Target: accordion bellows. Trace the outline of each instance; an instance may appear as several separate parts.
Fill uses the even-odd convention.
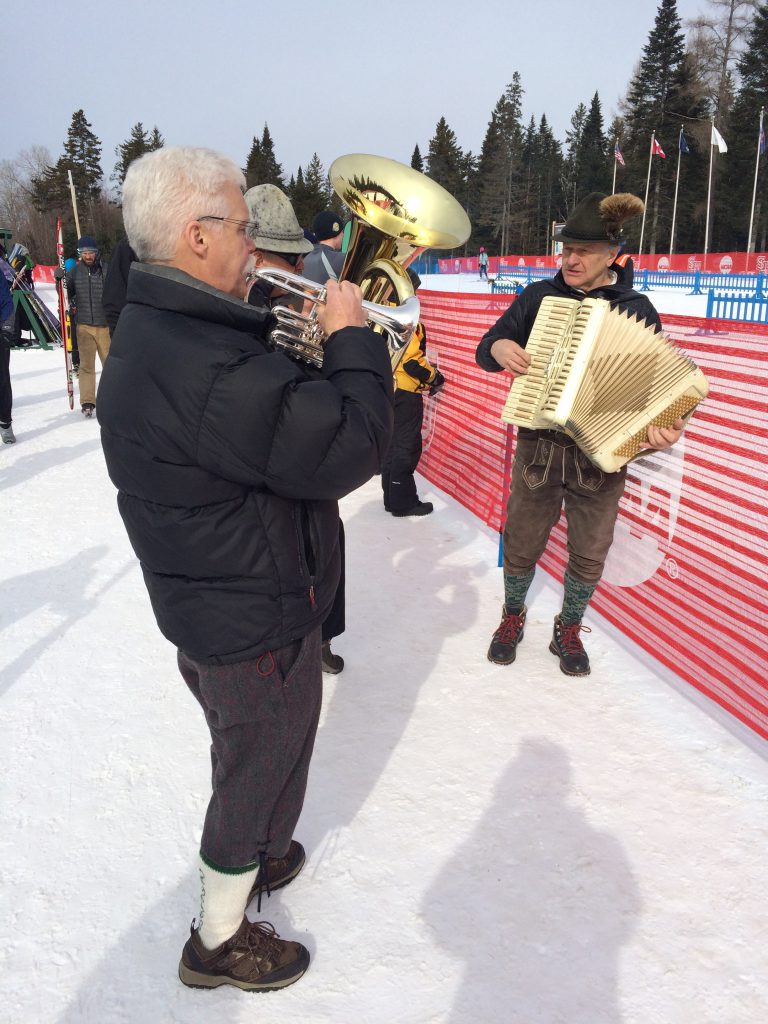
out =
[[[548,295],[542,302],[525,349],[532,358],[528,373],[515,378],[502,413],[502,421],[533,429],[563,429],[598,467],[607,472],[615,472],[642,452],[648,425],[669,426],[678,418],[686,419],[708,392],[708,381],[692,360],[677,349],[665,336],[627,312],[612,309],[607,300],[586,298],[582,301]]]

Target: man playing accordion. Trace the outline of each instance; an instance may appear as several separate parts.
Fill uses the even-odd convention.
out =
[[[609,474],[598,468],[564,431],[519,428],[503,539],[504,605],[501,623],[494,634],[488,652],[489,661],[508,665],[515,660],[517,644],[522,641],[527,611],[525,601],[538,562],[564,505],[567,524],[568,563],[565,572],[562,610],[555,618],[550,651],[558,656],[563,673],[575,676],[590,674],[589,659],[580,637],[583,615],[600,579],[611,544],[627,468]],[[558,236],[563,241],[562,268],[553,279],[530,284],[479,342],[476,353],[477,365],[489,372],[526,373],[531,360],[525,349],[543,299],[550,294],[579,301],[586,297],[605,299],[616,309],[629,312],[660,331],[660,316],[647,298],[632,289],[632,266],[629,260],[618,258],[624,222],[642,213],[644,204],[634,195],[591,193],[574,209]],[[684,424],[679,418],[669,427],[648,426],[647,447],[659,450],[670,447],[681,435]]]

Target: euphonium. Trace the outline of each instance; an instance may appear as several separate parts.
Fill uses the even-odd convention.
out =
[[[469,219],[460,204],[441,186],[413,168],[387,158],[361,154],[339,157],[330,167],[329,178],[334,189],[353,215],[341,279],[351,281],[361,288],[371,327],[386,334],[394,371],[418,323],[419,304],[405,268],[427,248],[452,249],[466,241],[471,231]],[[320,366],[325,338],[317,323],[316,306],[307,316],[281,305],[272,309],[279,322],[271,337],[274,343],[296,357]],[[315,303],[324,300],[325,289],[295,275],[271,267],[255,271],[257,276]]]

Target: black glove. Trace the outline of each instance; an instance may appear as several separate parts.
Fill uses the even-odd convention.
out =
[[[58,281],[66,279],[66,272],[62,267],[57,267],[54,271],[54,278]]]
[[[429,386],[429,395],[433,396],[443,388],[446,382],[444,375],[438,370],[436,370],[434,377]]]

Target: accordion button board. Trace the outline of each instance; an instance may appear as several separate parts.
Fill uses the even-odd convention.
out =
[[[546,296],[542,302],[525,349],[532,360],[527,374],[515,378],[502,413],[502,421],[533,429],[561,429],[576,441],[585,454],[605,472],[616,472],[629,461],[644,453],[648,425],[669,426],[678,418],[687,419],[708,392],[708,383],[701,370],[666,337],[633,315],[612,308],[607,300],[587,298],[581,301],[557,296]]]

